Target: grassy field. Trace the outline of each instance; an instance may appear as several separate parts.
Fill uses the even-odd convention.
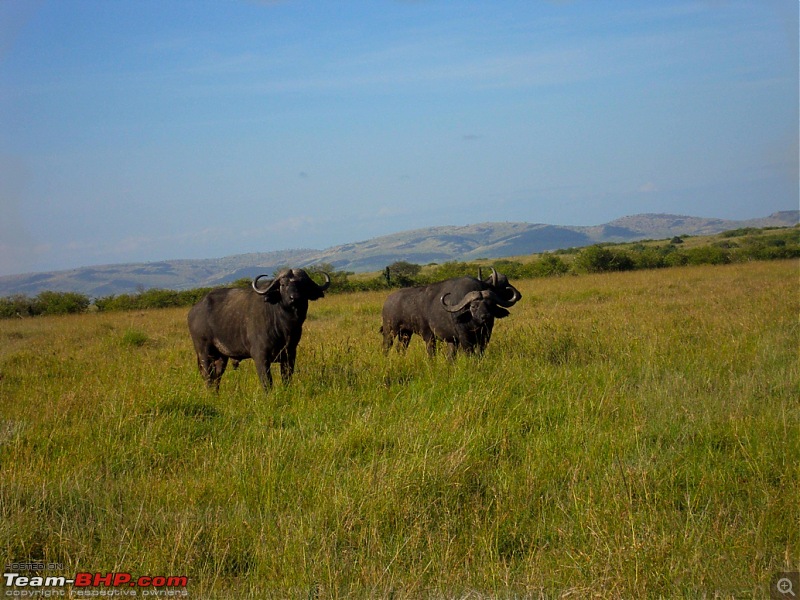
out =
[[[800,398],[798,262],[786,261],[515,281],[525,298],[497,326],[485,357],[428,360],[418,337],[405,354],[381,355],[380,308],[387,293],[342,294],[311,303],[293,383],[263,394],[251,360],[224,375],[219,396],[205,390],[196,366],[182,309],[0,321],[0,557],[5,563],[34,559],[64,564],[63,573],[129,571],[137,575],[188,575],[191,598],[479,597],[768,597],[769,580],[777,571],[800,569]]]

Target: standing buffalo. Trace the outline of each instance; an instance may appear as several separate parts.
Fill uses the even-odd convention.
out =
[[[387,354],[397,336],[400,348],[406,348],[415,332],[425,340],[429,356],[435,354],[437,339],[448,343],[448,357],[453,358],[459,348],[468,353],[483,352],[490,339],[495,318],[503,318],[509,315],[507,309],[521,299],[521,293],[510,284],[505,276],[492,269],[492,276],[487,280],[465,277],[451,279],[429,285],[402,289],[390,294],[385,301],[382,312],[383,351]]]
[[[229,359],[236,365],[242,359],[253,358],[259,378],[266,391],[272,386],[271,363],[280,362],[282,379],[288,381],[294,370],[297,346],[302,336],[302,326],[307,314],[309,300],[316,300],[324,296],[324,292],[330,285],[330,277],[324,273],[325,283],[318,286],[303,269],[289,269],[281,272],[262,289],[257,283],[267,275],[257,276],[252,283],[252,288],[223,288],[211,291],[189,310],[188,325],[197,356],[198,367],[208,386],[217,389]]]

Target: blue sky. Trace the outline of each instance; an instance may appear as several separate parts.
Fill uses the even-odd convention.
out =
[[[256,0],[2,0],[0,14],[0,274],[177,258],[202,258],[303,247],[322,248],[412,228],[496,221],[521,221],[571,225],[599,224],[628,214],[654,212],[741,219],[798,208],[798,7],[796,0],[610,1]]]

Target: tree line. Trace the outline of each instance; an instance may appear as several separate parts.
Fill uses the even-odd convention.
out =
[[[684,240],[681,236],[664,243],[599,244],[582,248],[571,248],[543,254],[532,260],[524,262],[506,259],[494,260],[493,266],[511,279],[524,279],[586,273],[597,273],[708,264],[716,265],[757,260],[800,258],[800,228],[778,230],[743,228],[722,233],[711,243],[684,248]],[[189,306],[198,302],[212,287],[183,290],[150,289],[131,294],[121,294],[92,299],[81,293],[44,291],[33,297],[19,294],[0,298],[0,318],[7,318],[80,313],[88,310],[117,311]],[[371,277],[354,277],[354,272],[340,271],[326,263],[304,268],[313,277],[323,271],[330,275],[332,284],[327,293],[340,293],[385,290],[424,284],[460,276],[478,276],[480,265],[476,263],[454,261],[424,266],[404,261],[398,261],[389,265],[378,275]],[[230,285],[250,287],[250,279],[240,279]],[[490,270],[483,266],[483,277],[488,276]]]

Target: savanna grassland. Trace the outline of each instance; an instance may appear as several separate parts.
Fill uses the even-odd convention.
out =
[[[224,375],[219,395],[206,391],[197,372],[183,308],[0,321],[0,557],[5,563],[35,559],[64,564],[63,573],[129,571],[137,575],[188,575],[191,598],[578,597],[769,597],[769,581],[777,571],[800,569],[800,398],[798,262],[793,260],[513,281],[525,296],[497,326],[484,358],[428,359],[418,337],[405,354],[381,355],[380,310],[387,291],[334,295],[311,304],[293,382],[263,394],[251,360]]]

